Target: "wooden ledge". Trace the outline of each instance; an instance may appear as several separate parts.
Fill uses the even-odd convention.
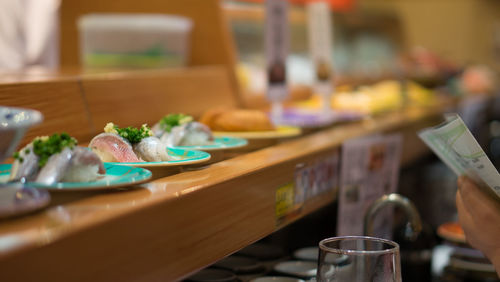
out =
[[[293,182],[296,165],[309,164],[336,150],[346,139],[382,132],[402,132],[404,137],[416,139],[415,130],[440,121],[443,107],[431,109],[410,109],[406,111],[388,114],[361,122],[340,125],[271,147],[224,161],[199,170],[189,171],[156,180],[150,183],[124,191],[71,196],[67,194],[53,194],[57,205],[33,215],[0,223],[0,281],[129,281],[171,281],[178,280],[270,234],[280,228],[334,201],[336,196],[335,190],[312,198],[294,216],[278,221],[276,217],[276,189]],[[414,146],[403,151],[414,151]]]

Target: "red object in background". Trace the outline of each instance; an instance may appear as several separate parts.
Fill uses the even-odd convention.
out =
[[[314,2],[327,2],[329,3],[332,10],[337,11],[349,11],[353,9],[354,8],[355,0],[286,0],[289,2],[295,4],[304,4]],[[266,0],[240,0],[238,1],[247,2],[262,3]]]

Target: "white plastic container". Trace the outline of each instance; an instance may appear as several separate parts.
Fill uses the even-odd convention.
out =
[[[187,65],[190,43],[190,34],[192,27],[192,21],[184,17],[160,14],[89,14],[81,17],[78,21],[78,25],[80,36],[80,46],[81,62],[85,67],[94,68],[148,68],[177,67]]]

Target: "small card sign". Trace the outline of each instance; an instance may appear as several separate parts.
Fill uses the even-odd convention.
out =
[[[329,97],[333,91],[332,82],[332,35],[332,29],[331,15],[329,5],[327,2],[312,2],[307,5],[308,24],[309,46],[311,56],[315,70],[316,78],[315,91],[319,94]]]
[[[286,62],[288,53],[289,43],[288,7],[288,2],[285,0],[266,0],[266,18],[265,41],[265,46],[267,65],[268,86],[267,93],[268,99],[273,102],[279,102],[284,100],[288,95],[288,90],[286,80]]]
[[[338,182],[339,176],[338,172],[339,164],[339,150],[336,150],[330,153],[324,155],[325,156],[310,163],[297,166],[295,173],[295,203],[300,206],[309,199],[336,189],[338,188]]]
[[[397,186],[402,145],[402,139],[400,135],[395,134],[386,136],[378,135],[354,139],[345,142],[342,147],[339,198],[339,206],[337,224],[337,232],[339,236],[350,235],[363,235],[363,222],[365,213],[368,207],[377,199],[385,194],[395,193]],[[374,226],[375,236],[390,239],[391,235],[392,215],[392,209],[382,210],[377,214]]]

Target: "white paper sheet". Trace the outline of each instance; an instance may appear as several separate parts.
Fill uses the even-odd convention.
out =
[[[420,132],[419,136],[434,152],[444,163],[458,175],[466,175],[477,183],[485,187],[489,187],[496,195],[500,197],[500,175],[472,134],[458,114],[451,114],[446,116],[446,122],[436,127],[426,129]]]

